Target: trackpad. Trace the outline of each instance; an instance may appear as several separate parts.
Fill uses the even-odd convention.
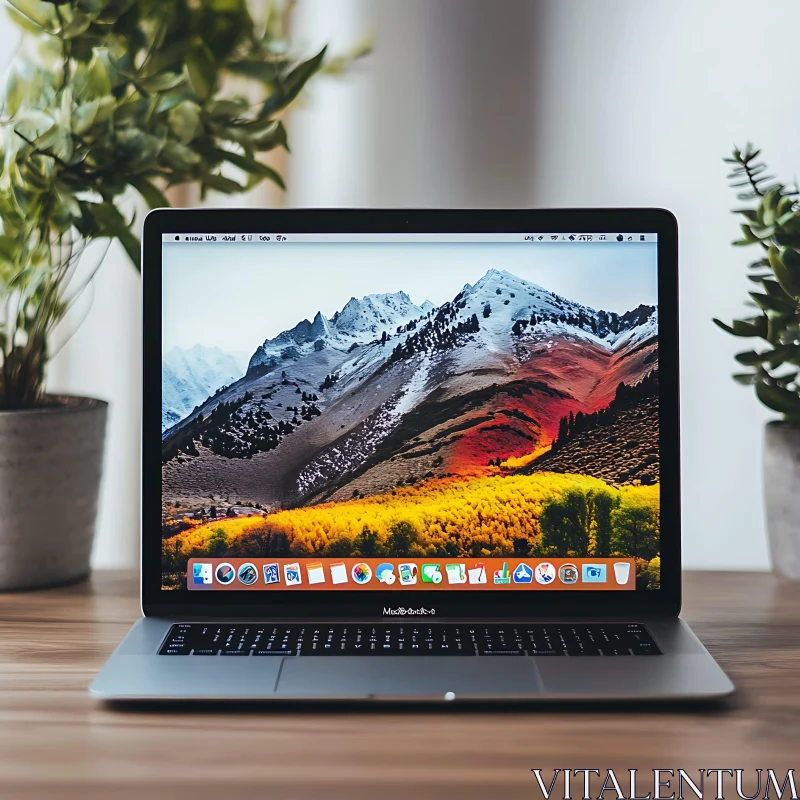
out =
[[[532,659],[523,657],[390,657],[353,657],[343,656],[320,658],[303,656],[284,659],[276,691],[277,696],[305,698],[366,698],[370,697],[439,698],[456,699],[460,698],[531,697],[541,693],[541,681]]]

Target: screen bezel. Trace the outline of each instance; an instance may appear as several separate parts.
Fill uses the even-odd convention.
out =
[[[255,603],[252,592],[194,592],[161,589],[161,400],[162,234],[175,233],[518,233],[545,231],[564,233],[621,230],[631,233],[654,233],[658,235],[660,467],[661,473],[661,586],[660,590],[614,592],[583,590],[540,592],[505,592],[501,589],[450,592],[446,590],[414,591],[412,605],[435,609],[435,619],[450,618],[498,619],[558,617],[675,616],[680,612],[681,582],[677,220],[665,209],[619,209],[507,210],[420,210],[326,209],[290,210],[228,209],[154,210],[145,218],[142,244],[143,322],[143,355],[141,600],[145,616],[192,618],[244,618],[369,619],[382,617],[384,607],[396,607],[400,598],[397,592],[346,590],[314,592],[296,589],[263,593]]]

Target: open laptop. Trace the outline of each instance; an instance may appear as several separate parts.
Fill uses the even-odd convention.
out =
[[[144,388],[142,466],[142,618],[136,623],[90,687],[96,697],[114,700],[401,700],[412,701],[709,699],[733,692],[732,684],[679,616],[681,600],[677,265],[677,222],[666,210],[631,209],[539,211],[319,210],[159,210],[146,217],[143,245]]]

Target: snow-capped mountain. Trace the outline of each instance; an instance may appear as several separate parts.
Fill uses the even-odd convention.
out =
[[[467,284],[454,301],[462,316],[476,313],[479,319],[487,319],[483,327],[505,334],[510,329],[518,337],[537,329],[583,337],[613,351],[632,340],[624,335],[651,319],[651,324],[641,333],[643,337],[657,335],[657,315],[654,319],[655,307],[643,305],[622,315],[595,309],[566,299],[534,283],[521,279],[507,271],[490,269],[474,286]]]
[[[189,349],[174,347],[162,357],[162,432],[179,422],[197,406],[223,386],[230,384],[245,374],[246,356],[240,353],[231,354],[216,347],[209,347],[198,344]]]
[[[250,358],[246,374],[227,389],[206,399],[164,437],[165,483],[177,497],[186,485],[206,497],[220,480],[264,504],[309,502],[378,492],[424,476],[466,474],[503,459],[524,456],[554,440],[561,417],[580,411],[591,413],[608,406],[621,382],[632,387],[657,367],[658,316],[655,307],[643,305],[621,314],[584,306],[505,271],[491,269],[474,284],[467,284],[446,303],[416,305],[405,292],[352,298],[329,319],[319,312],[262,344]],[[214,459],[212,472],[192,471],[193,459]]]
[[[321,312],[317,312],[311,323],[306,319],[297,324],[294,328],[264,342],[249,360],[248,371],[267,371],[290,359],[297,359],[306,354],[328,348],[347,353],[355,345],[363,345],[381,338],[385,331],[388,337],[411,320],[425,317],[435,306],[428,300],[418,307],[404,291],[394,293],[368,295],[360,299],[353,297],[328,320]]]

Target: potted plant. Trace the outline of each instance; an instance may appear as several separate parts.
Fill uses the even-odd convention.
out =
[[[782,419],[769,422],[766,427],[764,457],[764,483],[769,547],[774,569],[785,577],[800,581],[800,367],[800,210],[796,199],[797,189],[775,181],[767,172],[766,166],[758,160],[759,152],[749,145],[743,150],[735,149],[731,158],[725,159],[733,168],[729,178],[740,191],[738,198],[755,206],[736,210],[742,217],[742,238],[732,243],[737,246],[756,246],[760,250],[758,259],[750,263],[749,279],[756,285],[749,295],[756,314],[727,325],[716,318],[715,323],[732,335],[757,340],[754,347],[738,354],[735,359],[748,370],[732,376],[740,383],[753,386],[759,400],[770,409],[782,415]]]
[[[0,507],[0,589],[31,587],[73,580],[88,573],[102,463],[107,404],[93,399],[48,396],[45,389],[46,368],[52,353],[52,334],[93,275],[81,259],[94,240],[119,240],[138,269],[141,249],[133,226],[137,193],[150,208],[168,206],[163,190],[185,183],[199,184],[202,192],[242,193],[264,179],[282,185],[280,176],[259,155],[287,144],[281,113],[325,64],[325,49],[305,61],[294,58],[286,34],[286,15],[292,3],[270,4],[266,20],[257,25],[244,0],[8,0],[10,16],[26,31],[25,47],[9,69],[0,115]]]

